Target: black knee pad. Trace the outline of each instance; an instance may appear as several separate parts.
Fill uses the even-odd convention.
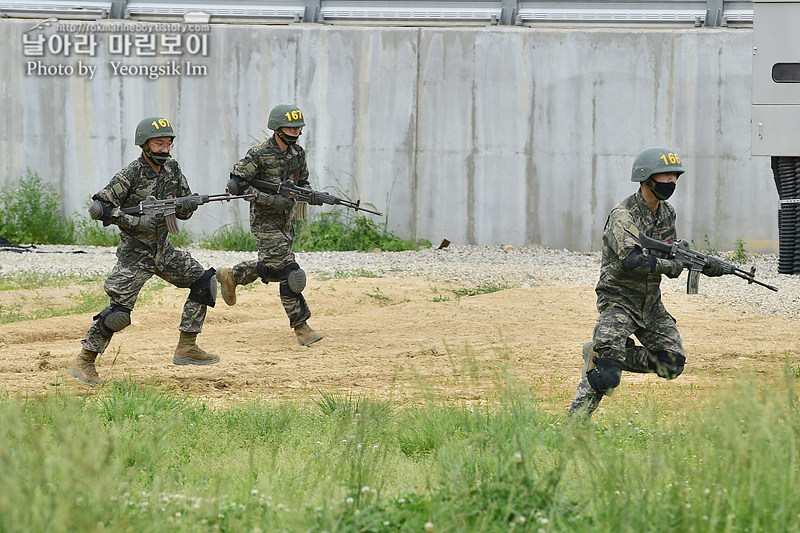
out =
[[[97,315],[92,318],[98,321],[97,326],[102,336],[107,339],[111,338],[115,332],[120,331],[132,323],[130,317],[131,310],[119,305],[113,305],[106,308]]]
[[[655,359],[650,359],[649,364],[650,371],[656,372],[658,376],[669,380],[677,378],[683,372],[685,364],[685,356],[681,354],[665,351],[653,352]]]
[[[291,267],[295,267],[290,271],[289,271],[286,278],[289,289],[298,296],[304,289],[307,281],[306,273],[301,269],[297,263],[293,263],[288,266]]]
[[[587,379],[591,387],[598,392],[603,392],[616,387],[620,384],[622,368],[622,363],[611,359],[603,358],[595,358],[596,367],[587,373]]]
[[[213,267],[204,272],[200,278],[190,285],[190,290],[189,299],[198,303],[212,307],[214,307],[217,295],[217,281],[215,275],[216,271]]]
[[[305,288],[307,279],[306,274],[299,266],[296,262],[292,262],[280,270],[270,268],[258,263],[257,270],[261,278],[263,283],[274,282],[281,282],[280,291],[281,295],[293,298],[296,298]]]

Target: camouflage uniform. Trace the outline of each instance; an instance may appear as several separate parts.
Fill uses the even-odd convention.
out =
[[[136,229],[136,216],[123,213],[120,208],[136,206],[149,195],[161,199],[190,195],[191,191],[177,161],[170,159],[164,163],[159,173],[155,172],[142,155],[113,177],[109,184],[95,195],[96,199],[114,205],[108,222],[117,224],[120,229],[120,242],[116,252],[117,262],[103,287],[110,298],[110,307],[119,306],[131,311],[134,307],[138,294],[146,281],[155,275],[180,288],[188,288],[204,274],[205,268],[187,252],[175,249],[168,238],[168,232],[164,218],[157,219],[155,233]],[[208,307],[187,298],[183,311],[179,330],[188,333],[200,333]],[[84,348],[92,352],[103,353],[111,339],[103,337],[97,316],[82,342]],[[177,218],[185,220],[192,216],[176,211]]]
[[[293,247],[296,221],[294,204],[283,210],[277,210],[270,206],[270,195],[248,186],[243,193],[258,195],[250,200],[250,228],[257,241],[258,259],[245,261],[232,267],[230,274],[237,285],[246,285],[258,279],[264,271],[280,272],[289,265],[296,262]],[[296,144],[289,145],[285,152],[281,150],[274,136],[247,151],[245,157],[234,165],[232,175],[248,182],[253,179],[278,183],[290,180],[296,183],[309,180],[305,151]],[[281,301],[293,329],[307,321],[311,313],[303,295],[292,293],[285,278],[279,281]]]
[[[683,357],[684,351],[674,318],[667,312],[662,303],[660,287],[661,273],[637,274],[625,268],[623,262],[639,243],[627,230],[638,231],[658,240],[672,242],[676,239],[674,207],[662,200],[655,212],[649,209],[640,190],[618,204],[611,212],[604,228],[601,273],[596,289],[599,315],[594,331],[592,346],[597,356],[622,363],[622,370],[640,373],[660,371],[656,354],[665,353]],[[596,409],[604,393],[596,391],[589,383],[584,373],[569,410],[571,415],[580,409],[588,415]],[[635,335],[643,346],[636,346],[630,335]]]

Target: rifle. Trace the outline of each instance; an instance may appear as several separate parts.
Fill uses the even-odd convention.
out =
[[[748,271],[741,269],[733,264],[715,257],[692,249],[688,242],[684,240],[668,243],[655,240],[634,228],[636,234],[629,230],[627,232],[637,238],[642,247],[652,251],[656,250],[666,253],[670,259],[674,259],[683,263],[684,267],[689,269],[689,275],[687,281],[687,294],[698,294],[699,277],[703,267],[714,261],[720,262],[723,267],[724,274],[731,274],[746,280],[750,284],[754,283],[777,292],[777,287],[755,279],[755,265]]]
[[[243,195],[217,194],[213,195],[206,195],[195,194],[185,197],[179,197],[160,200],[152,196],[148,196],[136,206],[121,209],[124,213],[134,215],[154,214],[158,217],[164,217],[170,234],[174,234],[178,233],[178,228],[175,214],[177,201],[186,198],[191,198],[197,200],[198,205],[218,201],[227,201],[239,198],[253,198],[255,194]]]
[[[384,216],[381,212],[365,208],[360,206],[360,199],[355,202],[349,201],[327,193],[306,188],[300,187],[290,180],[277,183],[254,179],[246,182],[258,190],[265,193],[270,194],[280,195],[293,200],[307,203],[312,194],[316,194],[321,201],[325,204],[332,205],[341,205],[359,211],[367,212],[379,216]],[[241,191],[243,187],[241,182],[246,180],[232,176],[232,178],[228,183],[227,191],[231,193]]]

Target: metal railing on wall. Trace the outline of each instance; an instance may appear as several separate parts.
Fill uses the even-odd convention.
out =
[[[425,26],[430,25],[476,26],[491,25],[545,26],[645,26],[690,27],[751,26],[753,19],[752,1],[712,0],[609,1],[603,0],[438,0],[236,0],[229,2],[217,0],[116,0],[88,2],[54,1],[23,2],[0,0],[0,17],[49,18],[93,20],[106,18],[151,21],[182,21],[191,18],[210,23],[286,24],[302,22],[324,24]]]

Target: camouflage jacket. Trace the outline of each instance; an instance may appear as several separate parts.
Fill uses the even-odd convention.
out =
[[[674,208],[667,202],[661,201],[656,212],[651,211],[639,190],[615,206],[609,215],[604,228],[600,279],[596,285],[597,307],[600,312],[613,305],[625,309],[640,327],[646,327],[650,317],[662,311],[660,284],[662,274],[653,274],[638,275],[623,268],[623,261],[634,249],[638,242],[635,237],[625,230],[633,226],[650,237],[667,242],[673,242],[676,238],[675,224],[676,216]],[[659,257],[665,257],[657,253],[653,254]]]
[[[305,150],[296,144],[289,146],[285,152],[281,150],[274,136],[250,149],[244,157],[234,165],[232,174],[247,181],[255,179],[277,183],[290,180],[296,183],[302,181],[308,180],[308,171]],[[244,193],[256,193],[257,197],[251,200],[250,215],[251,232],[257,233],[276,224],[286,231],[293,231],[295,220],[295,211],[293,206],[284,210],[277,210],[270,206],[272,195],[266,194],[248,186]]]
[[[171,247],[165,221],[159,217],[157,224],[156,232],[142,231],[136,228],[137,216],[123,213],[120,208],[134,207],[148,196],[153,196],[157,199],[164,199],[190,195],[191,191],[177,161],[171,158],[162,166],[160,172],[156,173],[145,159],[143,154],[118,172],[105,187],[92,197],[115,206],[111,213],[110,223],[118,225],[120,229],[120,242],[117,252],[118,257],[133,257],[142,255],[154,259],[163,256],[164,247]],[[175,216],[184,221],[192,216],[190,212],[187,216],[178,210]]]

